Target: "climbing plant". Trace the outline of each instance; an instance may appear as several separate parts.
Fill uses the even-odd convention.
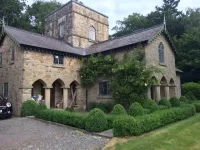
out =
[[[147,90],[151,85],[155,84],[155,80],[152,80],[152,74],[160,71],[157,68],[153,67],[146,67],[145,63],[144,54],[140,52],[135,50],[136,52],[133,54],[129,53],[125,54],[123,60],[118,60],[113,57],[115,56],[107,55],[105,56],[100,54],[97,56],[91,56],[88,58],[83,60],[83,64],[81,70],[80,68],[81,81],[83,86],[87,88],[91,86],[96,82],[99,77],[105,76],[109,79],[113,97],[117,103],[119,103],[125,106],[129,105],[134,102],[146,97]]]

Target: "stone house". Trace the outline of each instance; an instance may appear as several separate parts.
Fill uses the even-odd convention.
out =
[[[42,35],[7,26],[3,26],[3,31],[0,40],[0,93],[9,98],[13,105],[14,114],[19,115],[22,102],[30,98],[35,95],[42,95],[48,108],[65,108],[73,102],[78,107],[85,108],[86,104],[91,101],[103,102],[113,100],[106,79],[101,78],[87,91],[81,86],[80,81],[79,70],[81,66],[81,58],[94,54],[100,53],[105,54],[114,54],[117,59],[122,59],[124,52],[133,53],[135,47],[140,43],[145,54],[147,66],[155,65],[163,70],[163,74],[156,74],[152,77],[158,80],[159,84],[150,88],[147,95],[158,102],[163,97],[169,98],[175,96],[180,97],[181,93],[180,82],[180,70],[176,69],[175,64],[175,57],[176,51],[165,29],[165,25],[159,25],[147,29],[139,30],[129,35],[109,40],[108,41],[109,30],[108,17],[76,1],[71,1],[46,16],[45,21],[45,35]]]

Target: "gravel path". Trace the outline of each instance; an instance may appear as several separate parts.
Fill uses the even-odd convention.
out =
[[[109,139],[104,138],[83,133],[83,132],[66,127],[51,124],[27,118],[11,118],[13,119],[0,120],[0,150],[99,150],[103,148],[105,144],[109,143]]]

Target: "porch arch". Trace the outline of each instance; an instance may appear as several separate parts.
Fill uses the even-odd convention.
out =
[[[160,81],[160,98],[162,99],[163,98],[167,98],[167,93],[165,92],[165,88],[168,84],[167,79],[166,80],[165,76],[163,76]]]
[[[32,88],[33,86],[31,93],[32,97],[37,98],[39,97],[37,96],[41,96],[41,99],[45,99],[45,91],[44,86],[45,88],[47,86],[46,82],[45,82],[41,79],[36,80],[34,83],[33,81]]]
[[[78,81],[75,80],[71,82],[69,86],[70,87],[69,90],[69,94],[68,92],[69,98],[69,107],[73,107],[78,105],[77,102],[77,98],[79,85],[80,85]]]
[[[169,90],[170,98],[177,96],[176,95],[176,86],[173,78],[171,78],[169,84]]]

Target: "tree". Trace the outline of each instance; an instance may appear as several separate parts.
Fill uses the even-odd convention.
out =
[[[130,15],[122,21],[117,21],[117,24],[112,30],[116,31],[114,32],[116,33],[111,36],[113,37],[117,37],[127,34],[131,33],[138,29],[145,28],[149,26],[148,23],[148,21],[146,17],[142,15],[137,13],[132,13],[134,14]]]
[[[40,33],[44,33],[44,28],[45,30],[44,23],[45,25],[44,20],[45,16],[47,15],[54,10],[60,7],[61,5],[62,4],[56,1],[52,1],[48,2],[40,0],[36,0],[31,6],[28,6],[26,11],[22,16],[20,19],[18,26],[19,27],[24,29],[29,30]]]
[[[5,22],[8,25],[16,25],[18,21],[18,20],[21,16],[22,12],[24,9],[26,5],[25,2],[25,0],[1,0],[0,3],[0,19],[3,19],[4,16]]]

